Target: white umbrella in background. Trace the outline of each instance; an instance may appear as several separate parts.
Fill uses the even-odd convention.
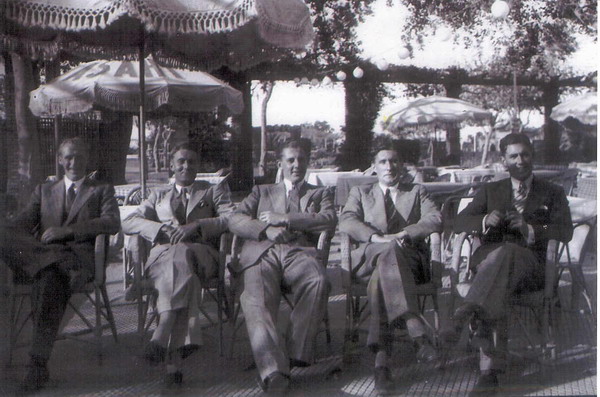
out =
[[[208,70],[212,70],[224,65],[234,70],[240,70],[281,55],[282,49],[302,49],[312,41],[314,35],[309,9],[302,0],[96,0],[92,1],[72,0],[1,0],[0,5],[0,42],[6,51],[14,51],[36,59],[56,59],[62,52],[89,59],[107,58],[112,59],[137,58],[140,63],[139,83],[140,87],[140,147],[144,147],[145,80],[144,61],[147,53],[152,53],[159,62],[172,66],[191,65]],[[141,175],[145,175],[144,164],[140,161]],[[142,191],[145,195],[145,180],[142,178]]]
[[[597,92],[590,92],[571,98],[559,104],[552,109],[551,118],[557,121],[562,122],[571,117],[579,121],[584,124],[591,125],[597,125]]]

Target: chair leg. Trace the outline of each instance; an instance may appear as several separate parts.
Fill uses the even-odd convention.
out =
[[[223,287],[221,283],[217,287],[217,313],[218,317],[219,347],[219,355],[222,357],[224,353],[223,328],[223,304],[225,300],[224,295]]]
[[[97,355],[98,359],[98,364],[101,365],[102,363],[102,309],[101,304],[102,300],[99,286],[94,289],[95,301],[94,300],[96,322],[95,324],[94,331],[96,342]]]
[[[105,285],[100,286],[100,292],[101,292],[104,305],[106,312],[106,317],[111,329],[115,342],[118,343],[117,330],[115,320],[110,303]]]
[[[329,316],[328,305],[325,306],[324,320],[326,337],[326,341],[328,345],[331,344],[331,338],[330,325]]]

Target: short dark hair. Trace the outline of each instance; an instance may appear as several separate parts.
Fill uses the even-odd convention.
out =
[[[181,150],[187,150],[192,151],[196,154],[197,158],[199,156],[199,152],[196,147],[192,143],[188,142],[182,142],[173,146],[169,152],[170,158],[173,158],[176,153]]]
[[[381,151],[387,150],[396,152],[400,161],[403,161],[402,156],[396,145],[395,145],[393,140],[384,140],[384,141],[377,144],[372,147],[371,154],[371,163],[374,163],[378,153]]]
[[[284,142],[279,148],[277,154],[280,159],[284,150],[285,149],[297,149],[302,151],[309,158],[311,151],[311,141],[307,139],[293,139]]]
[[[81,137],[75,137],[71,138],[67,138],[62,141],[59,146],[56,154],[59,156],[61,155],[63,150],[66,146],[71,145],[84,150],[86,154],[89,154],[89,150],[88,145]]]
[[[529,138],[525,134],[521,133],[510,133],[500,140],[499,145],[500,151],[503,156],[506,152],[506,150],[509,145],[518,144],[522,144],[529,148],[532,153],[534,149],[532,143]]]

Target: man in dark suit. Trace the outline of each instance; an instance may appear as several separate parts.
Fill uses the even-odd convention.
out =
[[[340,218],[340,231],[349,234],[360,246],[352,252],[353,271],[356,277],[368,283],[368,298],[371,310],[368,340],[368,345],[375,354],[375,386],[381,393],[391,392],[394,386],[387,360],[392,351],[393,329],[398,323],[405,323],[409,334],[418,346],[417,359],[430,362],[436,355],[419,315],[417,296],[411,292],[417,284],[427,282],[431,276],[424,266],[428,263],[429,249],[423,240],[432,233],[441,230],[441,214],[421,184],[401,183],[403,165],[396,149],[389,145],[377,149],[373,158],[373,166],[378,178],[377,183],[352,188]]]
[[[219,254],[217,250],[220,235],[227,231],[227,219],[233,210],[229,188],[225,181],[216,185],[203,181],[195,181],[199,163],[198,154],[190,144],[180,144],[171,149],[171,169],[174,173],[175,182],[170,189],[151,192],[148,198],[130,215],[123,222],[123,231],[127,234],[138,234],[152,244],[145,270],[146,274],[152,285],[158,292],[157,305],[160,321],[145,349],[144,357],[154,365],[165,360],[168,350],[171,354],[165,382],[168,386],[182,384],[181,358],[201,343],[201,330],[199,320],[199,310],[200,278],[212,278],[217,274]]]
[[[58,161],[64,170],[65,177],[56,182],[48,182],[37,186],[27,206],[4,230],[0,247],[0,255],[15,273],[16,277],[33,280],[32,293],[33,340],[30,352],[31,359],[28,372],[21,386],[24,392],[41,389],[49,379],[47,365],[57,333],[71,293],[93,279],[95,267],[94,254],[95,237],[100,234],[113,234],[118,232],[120,223],[119,213],[113,187],[86,177],[88,151],[83,141],[77,138],[63,141],[58,150]]]
[[[230,220],[229,226],[231,231],[244,239],[238,268],[231,270],[242,275],[243,290],[240,299],[255,360],[259,373],[261,386],[268,392],[284,392],[289,384],[290,365],[306,366],[312,362],[315,336],[324,315],[328,289],[325,270],[316,256],[316,240],[320,231],[333,231],[336,223],[336,216],[331,192],[325,188],[313,186],[304,181],[308,163],[308,151],[297,141],[291,141],[283,147],[278,165],[282,169],[284,181],[278,184],[255,186],[250,194],[240,205]],[[277,316],[282,286],[291,291],[293,307],[291,314],[289,338],[286,343],[277,332]]]
[[[533,147],[526,135],[512,133],[503,138],[499,144],[504,164],[510,174],[509,178],[484,185],[471,202],[457,217],[454,231],[474,233],[481,237],[482,245],[474,252],[470,263],[475,274],[472,284],[463,304],[457,308],[453,316],[454,326],[445,339],[456,340],[463,325],[471,318],[476,321],[480,347],[480,365],[481,375],[473,393],[495,391],[498,386],[497,373],[503,371],[507,340],[506,329],[507,300],[512,296],[521,292],[541,290],[544,286],[544,266],[548,241],[552,239],[567,242],[571,239],[573,232],[571,217],[565,193],[561,187],[532,176]],[[498,331],[498,343],[495,349],[491,337],[493,329]]]

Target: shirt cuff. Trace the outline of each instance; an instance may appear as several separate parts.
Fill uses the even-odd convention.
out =
[[[527,246],[528,245],[532,245],[535,241],[535,236],[533,227],[529,224],[527,224],[528,233],[526,237]]]
[[[488,227],[486,227],[486,220],[488,216],[489,215],[485,215],[483,218],[482,223],[482,233],[484,236],[488,232],[490,228]]]

